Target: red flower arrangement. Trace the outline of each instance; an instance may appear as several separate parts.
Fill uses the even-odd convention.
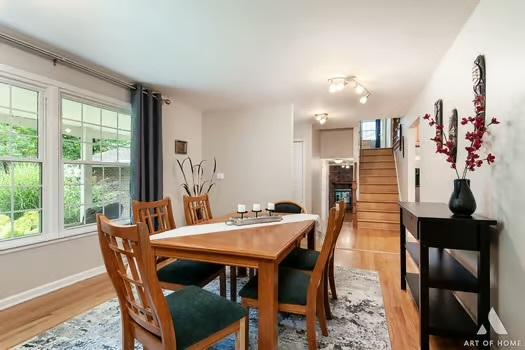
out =
[[[494,163],[496,158],[491,152],[485,158],[481,158],[480,154],[480,150],[483,144],[485,136],[489,127],[500,123],[496,117],[491,118],[490,123],[486,124],[485,117],[485,96],[477,96],[474,102],[476,113],[476,117],[464,117],[461,121],[461,125],[471,124],[473,127],[473,131],[470,131],[465,134],[465,139],[471,142],[469,146],[465,147],[467,154],[461,178],[456,167],[456,152],[457,144],[445,134],[443,125],[439,123],[427,113],[422,119],[428,120],[429,126],[436,128],[436,136],[430,139],[436,143],[436,152],[447,156],[446,161],[451,164],[451,168],[455,170],[458,179],[465,179],[468,171],[473,171],[482,166],[485,162],[489,165]]]

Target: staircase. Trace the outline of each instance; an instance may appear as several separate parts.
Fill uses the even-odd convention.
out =
[[[398,202],[399,198],[396,172],[393,152],[391,148],[382,148],[378,149],[362,149],[360,154],[359,181],[359,199],[357,203],[357,228],[365,228],[387,230],[399,230],[399,207]]]

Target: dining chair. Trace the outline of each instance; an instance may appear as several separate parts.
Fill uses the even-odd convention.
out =
[[[187,225],[192,225],[205,223],[213,218],[208,194],[198,196],[184,196],[183,199],[184,212]],[[235,302],[237,298],[237,267],[233,266],[230,266],[230,299]]]
[[[166,289],[177,290],[185,286],[194,285],[202,287],[219,277],[220,295],[226,297],[226,275],[224,265],[186,260],[180,260],[168,259],[164,257],[157,257],[156,260],[158,269],[157,273],[161,286]],[[145,224],[147,228],[148,236],[176,228],[175,221],[173,215],[171,200],[168,197],[161,200],[149,202],[133,201],[133,214],[135,222],[141,222]]]
[[[206,349],[233,333],[237,335],[236,349],[248,349],[248,330],[247,311],[239,305],[195,286],[185,287],[165,296],[159,283],[153,250],[150,241],[146,223],[140,222],[135,225],[122,226],[114,224],[100,213],[97,217],[98,235],[104,262],[114,288],[117,294],[120,306],[122,327],[122,350],[134,350],[135,339],[143,344],[145,350],[162,349]]]
[[[326,235],[320,255],[313,271],[309,272],[286,267],[280,267],[278,273],[278,310],[281,312],[304,315],[306,316],[308,345],[310,350],[317,349],[316,326],[316,316],[318,317],[321,330],[324,336],[328,336],[328,331],[326,317],[324,307],[324,297],[325,289],[321,284],[330,256],[332,247],[335,237],[335,231],[338,220],[342,220],[340,209],[334,207],[330,209]],[[242,305],[248,308],[258,308],[258,275],[248,281],[248,283],[241,289],[239,294],[242,298]]]
[[[300,204],[290,200],[284,200],[276,202],[275,203],[275,212],[280,213],[290,213],[292,214],[307,213],[306,209]]]
[[[342,216],[340,221],[337,222],[337,226],[335,228],[335,240],[330,255],[327,269],[323,283],[325,289],[324,298],[325,308],[328,319],[332,319],[332,316],[328,299],[328,285],[329,285],[332,298],[337,300],[337,295],[335,281],[335,275],[334,256],[336,243],[342,228],[346,211],[346,204],[344,201],[336,202],[336,206],[340,211]],[[316,263],[320,255],[319,251],[297,247],[281,262],[280,266],[298,269],[306,271],[313,271],[316,265]]]

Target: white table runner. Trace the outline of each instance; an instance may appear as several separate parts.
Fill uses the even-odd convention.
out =
[[[212,233],[216,233],[230,231],[275,225],[311,220],[315,221],[316,231],[321,229],[320,219],[319,215],[313,214],[292,214],[288,215],[284,215],[282,221],[276,222],[258,224],[243,226],[228,225],[224,222],[208,224],[185,226],[150,236],[150,240],[155,240],[169,238]]]

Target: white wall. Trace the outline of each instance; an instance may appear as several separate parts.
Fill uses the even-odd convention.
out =
[[[322,130],[320,131],[321,153],[321,158],[325,159],[334,158],[353,158],[353,133],[354,133],[352,128],[343,128],[341,129],[334,129]]]
[[[478,207],[477,213],[496,218],[499,222],[499,234],[494,240],[492,259],[493,304],[509,334],[509,338],[525,340],[525,304],[522,299],[525,288],[525,217],[522,212],[525,205],[525,189],[522,178],[525,169],[523,143],[525,132],[525,71],[522,66],[525,61],[525,45],[523,45],[525,2],[520,0],[482,0],[437,68],[434,74],[403,120],[405,126],[411,125],[417,116],[433,112],[433,103],[439,98],[443,98],[445,127],[448,128],[448,119],[452,108],[458,108],[459,117],[473,115],[471,73],[473,62],[478,54],[484,54],[486,59],[487,75],[487,117],[497,116],[503,123],[492,129],[487,145],[497,158],[496,164],[492,167],[485,166],[469,176]],[[421,127],[421,201],[447,202],[452,191],[453,172],[439,154],[435,154],[433,142],[429,140],[433,135],[433,130],[424,123]],[[474,257],[461,254],[461,258],[473,271],[476,265]],[[459,149],[459,159],[464,159],[465,155],[463,139]],[[406,182],[402,191],[403,199],[408,197],[407,186],[414,186]],[[468,129],[460,125],[460,137]],[[406,160],[399,163],[400,167],[408,167]],[[472,305],[473,300],[466,298],[466,302]]]
[[[321,215],[322,211],[322,202],[327,199],[322,197],[322,180],[321,182],[322,165],[320,149],[320,130],[313,128],[312,131],[312,149],[311,168],[312,208],[312,213]]]
[[[175,220],[177,226],[181,226],[185,225],[185,221],[183,205],[183,199],[184,191],[181,185],[183,181],[181,172],[177,164],[177,158],[181,161],[189,155],[194,163],[202,161],[202,113],[176,100],[169,105],[164,105],[163,110],[163,164],[164,162],[163,176],[164,196],[171,197]],[[188,141],[188,155],[175,154],[175,140]]]
[[[232,212],[238,203],[250,205],[255,202],[259,203],[263,206],[269,201],[291,198],[292,194],[292,156],[293,128],[293,105],[278,105],[224,112],[204,113],[202,122],[203,126],[203,159],[212,159],[216,157],[219,171],[225,173],[225,179],[217,182],[216,188],[212,190],[211,196],[212,211],[215,216],[222,215]]]

